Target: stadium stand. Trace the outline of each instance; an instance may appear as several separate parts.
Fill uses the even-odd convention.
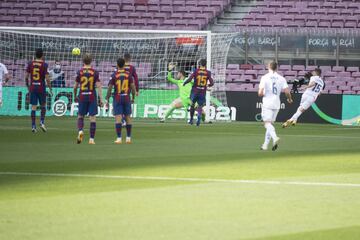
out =
[[[279,0],[273,1],[265,0],[265,1],[256,1],[256,7],[252,8],[249,13],[235,25],[239,27],[285,27],[318,28],[356,28],[360,27],[360,2],[351,0],[313,1],[295,1]]]
[[[232,2],[229,0],[203,1],[183,1],[161,0],[97,0],[93,1],[77,0],[70,1],[58,0],[31,0],[27,1],[7,0],[0,1],[0,25],[12,26],[63,27],[87,27],[98,28],[105,27],[109,28],[154,29],[167,29],[198,30],[206,28],[212,20],[223,12],[223,10]]]
[[[78,0],[30,0],[26,1],[16,0],[1,0],[0,5],[0,26],[56,27],[109,28],[134,29],[199,30],[217,26],[221,29],[225,29],[224,26],[231,26],[238,29],[275,28],[300,29],[354,29],[360,27],[360,1],[354,0],[309,0],[305,1],[283,0],[262,0],[252,1],[226,0],[204,1],[188,0],[184,1],[176,0],[96,0],[92,1]],[[326,93],[335,94],[360,94],[360,74],[359,67],[337,66],[321,66],[326,84]],[[257,64],[229,64],[227,69],[226,88],[230,91],[256,91],[260,77],[266,73],[265,66]],[[302,76],[308,71],[312,70],[316,66],[292,65],[281,65],[279,70],[289,81]],[[24,65],[26,61],[22,60],[11,61],[3,60],[18,81],[14,81],[12,85],[23,85],[23,73],[17,70],[19,65]],[[149,63],[135,63],[141,80],[148,78],[152,67]],[[108,79],[115,66],[108,62],[100,62],[96,63],[103,69],[103,79]],[[72,63],[64,61],[62,65],[68,79],[73,76],[78,63]]]
[[[337,94],[360,94],[360,74],[359,67],[329,66],[321,66],[326,86],[324,93]],[[227,64],[226,83],[227,91],[257,91],[258,86],[261,76],[267,73],[264,65],[232,64]],[[293,81],[295,78],[304,76],[306,72],[313,70],[318,66],[308,66],[306,67],[302,65],[279,65],[279,73],[283,75],[289,82]]]

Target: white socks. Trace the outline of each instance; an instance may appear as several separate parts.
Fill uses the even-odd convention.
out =
[[[268,130],[266,130],[265,137],[264,146],[268,146],[270,142],[271,138],[271,136]]]
[[[298,111],[291,117],[291,121],[292,120],[298,121],[297,120],[300,116],[302,113],[300,110],[296,110]]]
[[[276,134],[274,126],[270,123],[265,123],[265,128],[267,129],[266,133],[266,137],[269,134],[273,140],[277,139],[278,138]]]

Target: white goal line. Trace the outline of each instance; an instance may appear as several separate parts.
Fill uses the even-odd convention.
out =
[[[26,176],[32,176],[55,177],[82,178],[93,178],[110,179],[133,180],[161,181],[187,182],[220,183],[226,183],[249,184],[277,185],[317,186],[328,187],[345,187],[360,188],[360,183],[346,183],[324,182],[318,182],[296,181],[290,181],[268,180],[252,180],[230,179],[202,178],[169,177],[157,176],[132,176],[110,175],[87,174],[65,173],[52,173],[30,172],[0,172],[0,175]]]

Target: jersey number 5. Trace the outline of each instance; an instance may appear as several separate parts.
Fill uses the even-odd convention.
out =
[[[33,80],[37,81],[40,80],[40,69],[38,68],[33,68],[33,73],[32,74]]]
[[[81,90],[84,91],[91,91],[95,90],[93,88],[94,78],[93,76],[89,77],[84,76],[82,77],[81,78]]]
[[[205,87],[207,83],[207,76],[203,76],[199,75],[198,77],[197,75],[197,85],[201,87]]]

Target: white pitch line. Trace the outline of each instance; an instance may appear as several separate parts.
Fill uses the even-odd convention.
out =
[[[190,182],[197,182],[220,183],[227,183],[250,184],[277,185],[288,185],[307,186],[346,187],[360,188],[360,183],[346,183],[324,182],[317,182],[295,181],[289,181],[267,180],[252,180],[230,179],[225,179],[203,178],[191,178],[173,177],[151,176],[132,176],[110,175],[85,174],[67,173],[51,173],[29,172],[0,172],[0,175],[30,176],[58,177],[89,178],[115,179],[130,180],[138,180],[161,181],[167,181]]]

